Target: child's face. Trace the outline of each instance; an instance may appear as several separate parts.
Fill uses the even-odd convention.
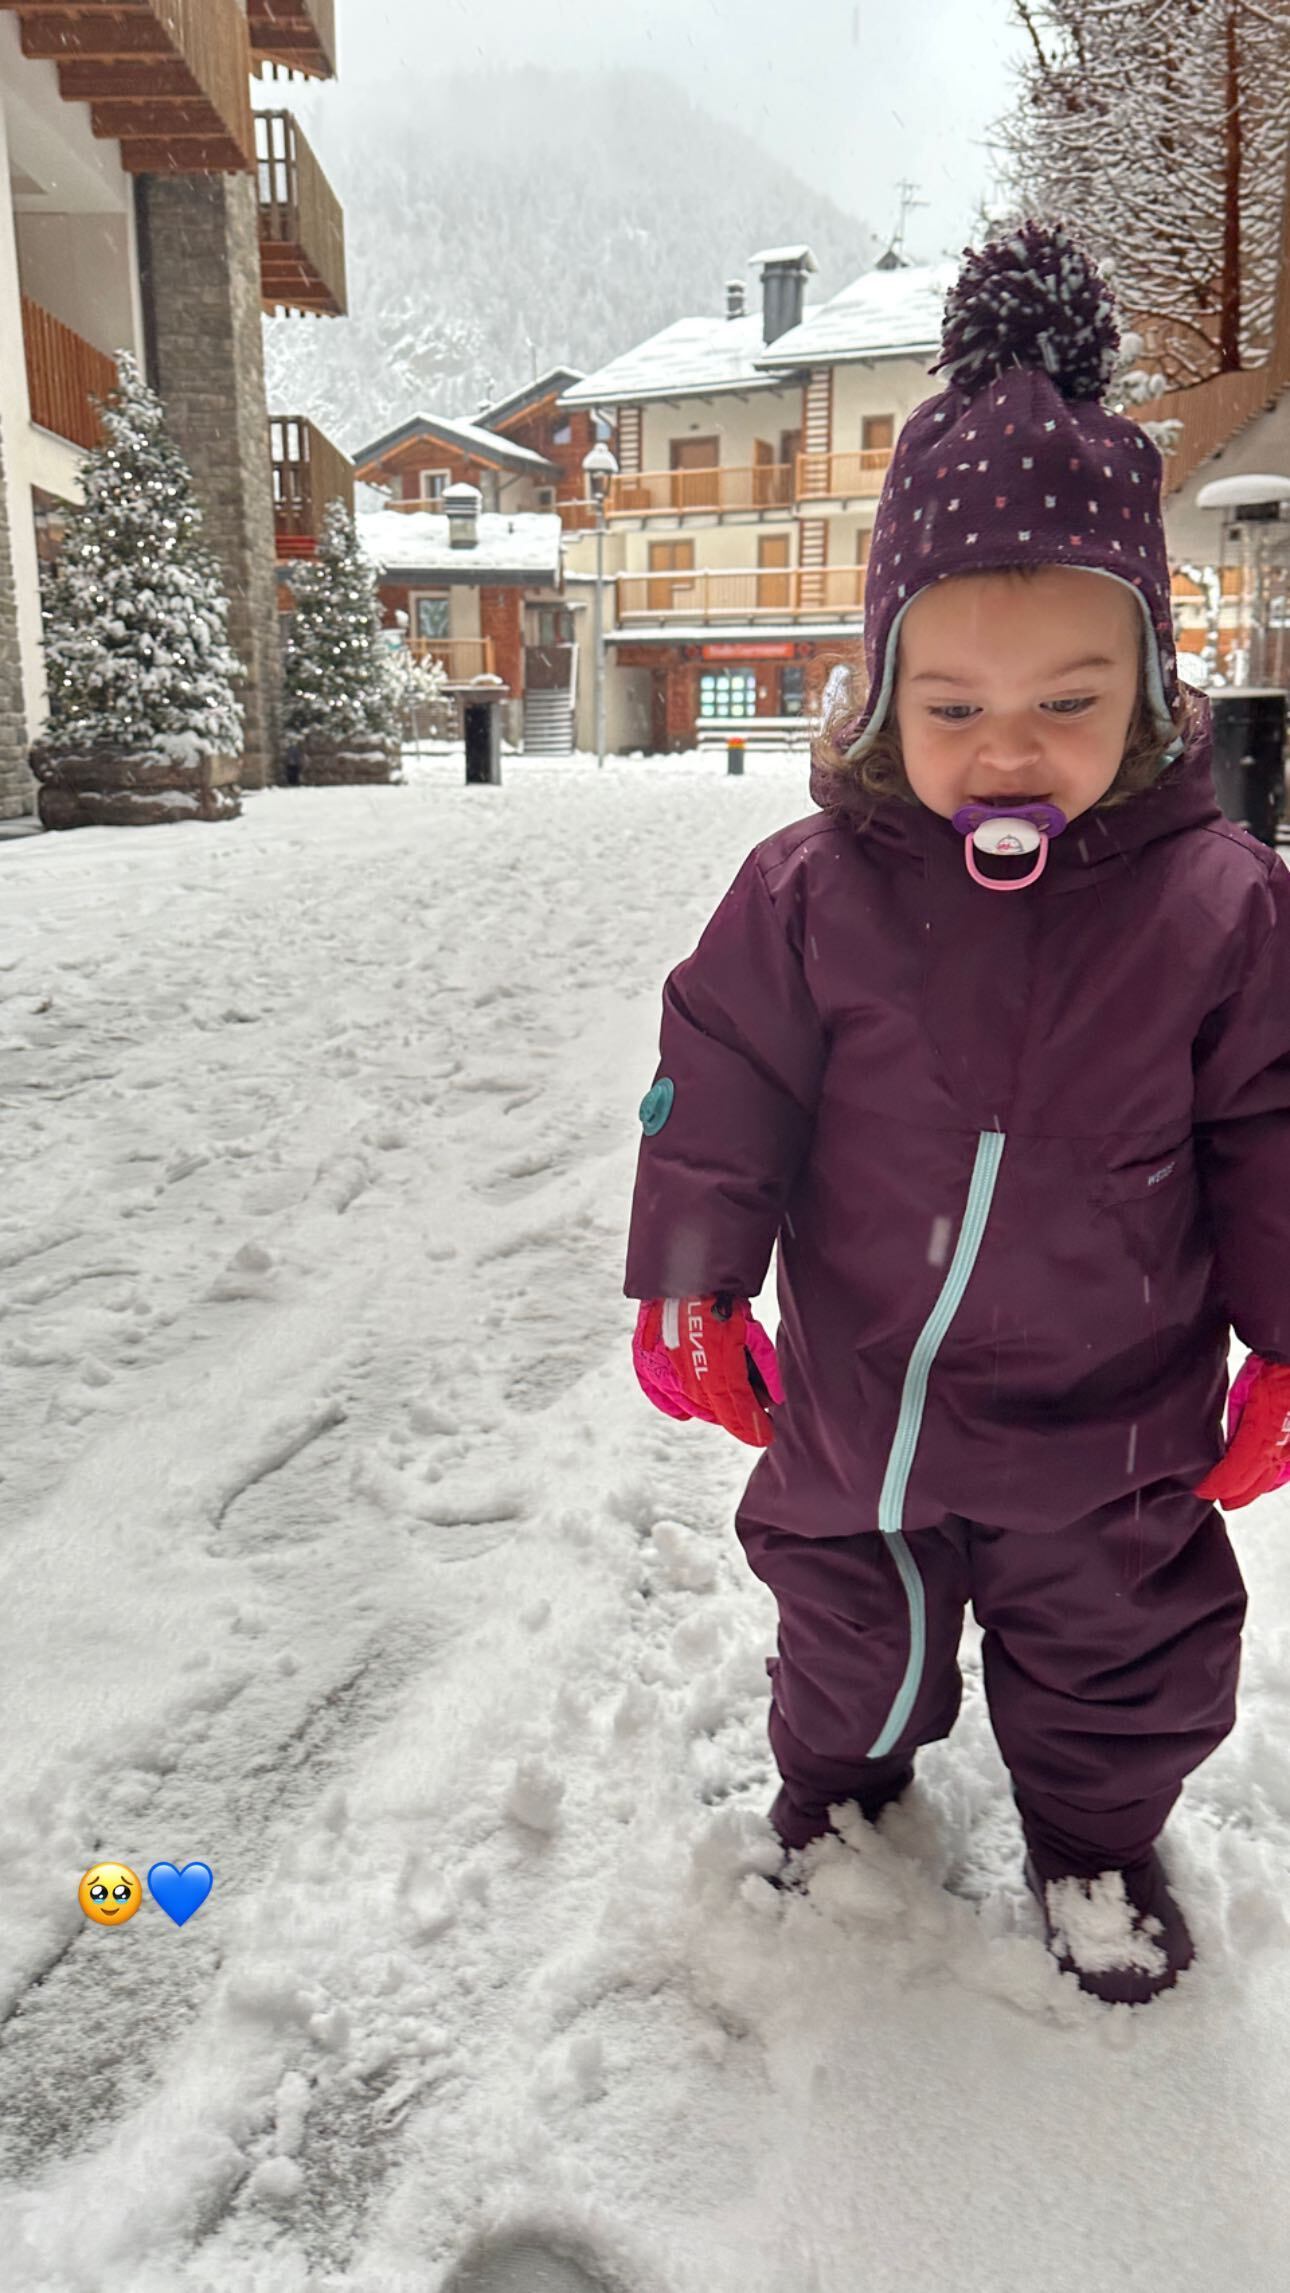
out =
[[[1029,579],[1003,573],[963,576],[932,585],[915,597],[901,624],[895,693],[896,718],[910,787],[922,803],[946,819],[967,802],[1049,801],[1073,820],[1097,802],[1115,780],[1137,710],[1141,677],[1141,614],[1130,590],[1094,572],[1046,567]]]

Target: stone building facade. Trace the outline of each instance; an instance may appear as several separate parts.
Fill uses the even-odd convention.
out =
[[[254,178],[237,176],[143,176],[139,184],[140,265],[151,376],[164,401],[171,431],[189,463],[209,542],[221,567],[230,602],[229,640],[248,673],[241,695],[245,716],[244,788],[262,787],[277,778],[281,700],[281,664],[276,594],[273,506],[267,479],[269,451],[261,324],[258,202]]]

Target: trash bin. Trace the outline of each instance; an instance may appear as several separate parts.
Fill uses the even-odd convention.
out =
[[[727,766],[727,775],[742,775],[744,770],[745,739],[741,736],[729,736],[726,744]]]
[[[1239,688],[1210,694],[1214,732],[1213,776],[1219,805],[1227,819],[1244,825],[1265,844],[1274,845],[1285,802],[1286,693],[1280,688]]]

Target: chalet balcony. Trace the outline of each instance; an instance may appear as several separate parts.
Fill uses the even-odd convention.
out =
[[[798,501],[876,498],[880,493],[893,453],[892,447],[832,453],[804,453],[797,456],[796,495]]]
[[[285,310],[340,316],[348,311],[343,211],[308,142],[289,111],[268,111],[255,113],[255,138],[258,158],[262,302],[266,311]]]
[[[269,65],[319,78],[333,78],[336,74],[335,0],[248,0],[247,10],[253,66],[260,75]]]
[[[553,514],[559,514],[564,532],[594,531],[597,524],[596,504],[576,497],[567,499],[558,499],[553,506]]]
[[[22,318],[31,418],[34,423],[73,444],[89,450],[99,443],[101,432],[93,401],[106,398],[118,383],[115,362],[26,296],[22,297]]]
[[[413,659],[420,663],[430,658],[440,662],[450,683],[466,683],[478,676],[494,674],[494,647],[492,638],[464,639],[414,638],[408,642]]]
[[[23,54],[57,64],[61,94],[66,101],[88,103],[95,135],[119,140],[123,167],[130,173],[191,174],[253,171],[255,147],[248,83],[251,55],[246,18],[235,0],[67,0],[0,0],[0,8],[20,17]]]
[[[745,620],[759,616],[778,618],[861,612],[863,605],[865,570],[860,566],[686,570],[618,577],[619,621],[680,619],[719,623],[723,618]]]
[[[771,507],[792,506],[794,474],[791,463],[752,465],[718,465],[701,468],[621,474],[612,480],[606,498],[606,517],[672,515],[694,512],[750,511]]]
[[[270,430],[276,557],[281,560],[315,556],[325,510],[330,502],[337,499],[352,513],[354,498],[354,466],[320,429],[304,417],[271,417]]]

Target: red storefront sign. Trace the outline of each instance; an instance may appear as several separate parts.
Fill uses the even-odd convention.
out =
[[[745,643],[735,642],[705,644],[699,649],[703,660],[784,660],[794,658],[795,646],[790,642],[750,642]]]

